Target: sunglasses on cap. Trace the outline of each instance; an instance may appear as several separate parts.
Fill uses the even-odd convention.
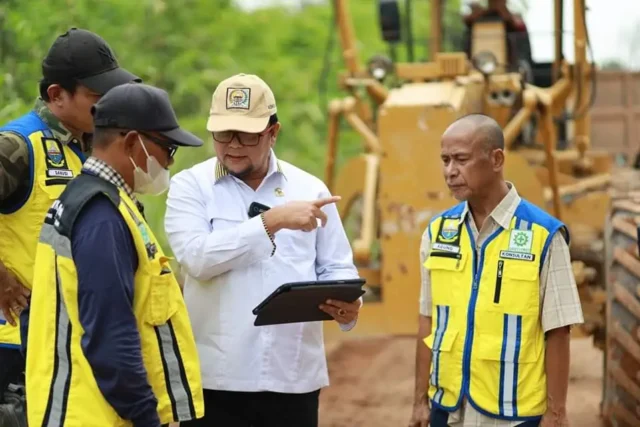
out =
[[[248,146],[254,146],[258,144],[261,137],[268,133],[274,126],[269,126],[268,128],[259,133],[250,133],[238,131],[218,131],[212,132],[213,139],[217,142],[225,144],[232,142],[234,135],[241,145]]]

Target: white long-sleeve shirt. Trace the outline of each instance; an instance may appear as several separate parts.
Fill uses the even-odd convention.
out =
[[[186,274],[184,294],[197,344],[202,368],[204,389],[239,391],[269,391],[293,393],[305,393],[329,385],[323,338],[323,322],[300,323],[255,327],[252,309],[284,282],[355,278],[359,275],[353,263],[351,249],[335,204],[323,207],[328,217],[327,225],[310,232],[283,229],[275,234],[276,251],[272,257],[273,247],[259,216],[249,219],[248,212],[251,203],[256,202],[272,207],[296,200],[310,200],[331,196],[326,185],[318,178],[286,162],[277,160],[272,150],[269,171],[259,188],[255,191],[238,179],[227,174],[215,157],[173,176],[168,196],[165,226],[170,246]],[[347,331],[353,324],[340,326]]]

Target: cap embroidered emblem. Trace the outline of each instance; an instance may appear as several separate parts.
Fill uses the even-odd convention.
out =
[[[250,96],[251,88],[227,88],[227,97],[226,108],[227,110],[234,109],[240,109],[249,110],[250,106]]]

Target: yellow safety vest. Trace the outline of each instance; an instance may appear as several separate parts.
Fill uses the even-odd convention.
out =
[[[569,237],[563,224],[531,203],[523,200],[519,205],[508,229],[499,228],[482,246],[476,255],[474,238],[467,222],[461,219],[465,204],[460,204],[436,217],[428,226],[433,247],[424,265],[431,274],[433,319],[431,334],[424,341],[432,351],[431,375],[428,394],[433,406],[450,412],[458,409],[465,395],[472,406],[485,415],[508,420],[526,420],[539,418],[546,411],[546,381],[544,357],[544,335],[540,320],[540,270],[554,233],[563,228],[568,243]]]
[[[38,244],[31,304],[31,311],[39,314],[30,318],[28,340],[26,376],[26,392],[29,397],[28,422],[34,426],[89,426],[96,427],[132,426],[129,421],[121,419],[104,398],[81,347],[83,329],[79,321],[79,310],[77,302],[77,272],[71,254],[71,232],[75,218],[87,201],[98,194],[106,194],[114,203],[125,220],[133,237],[139,263],[135,276],[133,310],[140,336],[142,356],[148,379],[158,403],[157,408],[161,423],[179,422],[203,417],[204,411],[199,358],[188,315],[181,291],[158,242],[132,200],[122,191],[98,177],[83,173],[71,182],[47,215]]]
[[[26,199],[14,201],[13,205],[0,210],[0,259],[11,273],[25,286],[31,290],[32,284],[34,260],[38,238],[45,214],[62,192],[68,182],[80,172],[85,156],[76,148],[62,143],[54,137],[53,133],[37,114],[33,111],[2,127],[0,131],[16,133],[24,139],[29,149],[29,164],[31,172],[31,189]],[[2,319],[0,323],[0,347],[20,348],[20,326],[13,327]]]

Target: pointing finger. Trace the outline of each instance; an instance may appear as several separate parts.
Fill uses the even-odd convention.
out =
[[[333,196],[331,197],[318,199],[312,202],[312,204],[319,208],[331,203],[335,203],[342,199],[341,198],[340,196]]]
[[[324,227],[327,221],[327,217],[326,213],[321,210],[320,208],[316,207],[313,208],[313,213],[315,217],[321,220],[322,226],[323,227]]]

